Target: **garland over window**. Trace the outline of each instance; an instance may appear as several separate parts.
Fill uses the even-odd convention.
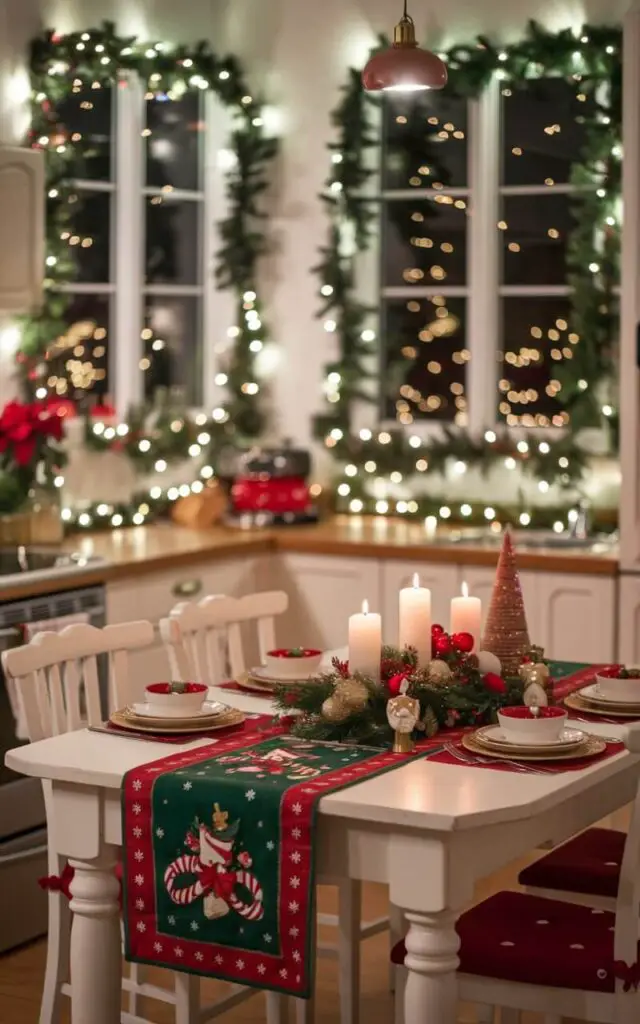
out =
[[[449,90],[462,97],[477,97],[495,74],[506,89],[526,88],[533,79],[558,76],[572,83],[590,102],[585,107],[586,144],[572,170],[571,184],[581,187],[572,198],[573,228],[567,247],[572,325],[581,341],[554,373],[561,385],[563,405],[570,417],[570,428],[554,440],[545,440],[535,433],[513,436],[504,428],[488,429],[482,438],[474,438],[460,430],[443,428],[440,438],[425,440],[403,429],[355,432],[353,424],[356,403],[376,401],[364,385],[371,378],[376,336],[370,325],[377,311],[362,304],[355,288],[355,261],[369,247],[379,205],[364,196],[364,187],[374,172],[369,154],[380,142],[370,123],[370,105],[379,101],[363,91],[359,71],[352,68],[332,118],[338,136],[331,144],[331,169],[323,196],[330,219],[329,237],[317,268],[321,305],[319,313],[328,332],[337,335],[338,357],[326,366],[327,409],[316,420],[316,433],[343,468],[336,495],[337,508],[354,512],[398,512],[415,516],[434,515],[447,518],[455,514],[442,494],[391,501],[373,497],[368,483],[374,478],[404,483],[430,472],[442,472],[454,461],[487,472],[506,463],[548,486],[554,483],[575,491],[586,467],[587,453],[579,446],[576,434],[583,427],[603,426],[603,412],[609,429],[617,422],[616,410],[599,402],[597,385],[613,376],[617,316],[614,287],[617,282],[620,229],[618,220],[621,191],[621,30],[616,27],[585,27],[578,36],[570,29],[554,34],[531,22],[526,39],[500,48],[481,36],[474,45],[453,47],[444,55],[449,69]],[[569,499],[562,508],[498,505],[464,504],[466,522],[517,519],[524,525],[562,524],[573,514]]]
[[[22,341],[17,356],[17,367],[26,396],[55,399],[50,387],[51,365],[64,351],[68,325],[64,319],[70,297],[59,288],[78,279],[70,248],[70,228],[82,201],[71,181],[82,176],[83,161],[90,155],[90,144],[78,133],[71,135],[58,123],[57,107],[74,92],[118,85],[127,73],[138,75],[152,95],[178,96],[188,89],[212,90],[234,114],[229,150],[234,153],[225,176],[229,211],[218,227],[223,243],[216,255],[215,277],[218,288],[232,290],[235,297],[236,324],[225,370],[227,397],[211,416],[201,417],[192,428],[172,432],[170,457],[173,461],[195,454],[194,443],[212,462],[221,446],[258,436],[264,427],[264,410],[256,369],[256,356],[267,335],[257,291],[257,262],[267,250],[267,238],[260,201],[267,187],[269,166],[277,151],[277,139],[266,136],[260,99],[251,94],[236,58],[215,56],[205,41],[187,47],[145,42],[117,35],[113,23],[106,22],[99,28],[63,35],[48,31],[32,42],[30,65],[32,94],[29,145],[46,152],[47,220],[45,298],[38,314],[22,319]],[[113,444],[122,447],[126,430],[88,432],[102,447],[107,447],[113,432]],[[129,510],[118,510],[117,521],[130,522],[138,511],[138,501]],[[93,510],[84,510],[83,525],[93,525]],[[161,443],[155,457],[166,454]],[[167,502],[164,493],[158,504]],[[75,522],[75,513],[66,516]],[[197,445],[196,434],[204,443]]]

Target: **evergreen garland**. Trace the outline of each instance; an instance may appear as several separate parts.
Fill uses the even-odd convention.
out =
[[[532,80],[558,76],[576,84],[589,99],[584,116],[586,143],[572,170],[571,183],[587,187],[571,196],[575,225],[567,244],[568,283],[571,287],[572,326],[581,335],[570,360],[565,359],[554,373],[562,385],[562,402],[570,417],[570,428],[556,441],[543,441],[533,432],[515,440],[506,428],[491,429],[476,440],[458,428],[443,428],[440,438],[422,440],[403,429],[354,432],[354,403],[377,401],[366,389],[375,335],[367,326],[377,311],[360,303],[355,288],[354,272],[356,256],[368,250],[379,204],[363,196],[363,188],[374,172],[367,154],[380,143],[368,113],[378,98],[363,91],[359,69],[351,69],[331,121],[337,134],[329,147],[333,160],[322,198],[330,217],[329,235],[314,272],[318,275],[321,300],[318,317],[333,321],[338,342],[338,357],[326,365],[328,403],[325,411],[315,418],[315,434],[347,471],[336,493],[337,508],[359,512],[394,511],[393,503],[373,499],[367,486],[367,474],[406,481],[417,473],[442,472],[450,460],[459,460],[486,473],[507,461],[535,479],[573,489],[581,482],[589,454],[579,445],[575,434],[582,428],[604,424],[597,386],[612,377],[618,320],[614,289],[618,280],[619,226],[616,209],[621,197],[621,30],[617,27],[584,27],[578,36],[570,28],[554,34],[531,21],[526,38],[501,48],[482,36],[473,45],[455,46],[442,56],[449,69],[448,91],[462,97],[477,97],[495,74],[507,89],[531,88]],[[522,525],[549,525],[570,508],[532,507],[523,501],[517,509],[498,505],[486,510],[477,501],[468,521],[490,518],[519,518]],[[442,504],[451,515],[445,494],[395,502],[395,510],[415,516],[436,513]],[[347,226],[355,243],[347,256],[342,240]],[[612,408],[607,424],[615,430],[618,415]]]

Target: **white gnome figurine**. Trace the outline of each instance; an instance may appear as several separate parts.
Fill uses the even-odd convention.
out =
[[[394,743],[392,749],[394,753],[412,753],[415,745],[411,735],[420,717],[420,702],[416,699],[407,696],[408,680],[404,679],[401,685],[399,695],[388,700],[387,705],[387,717],[389,724],[394,731]]]

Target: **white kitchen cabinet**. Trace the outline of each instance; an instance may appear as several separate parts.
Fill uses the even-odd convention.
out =
[[[619,614],[618,627],[618,652],[617,657],[621,663],[635,666],[640,665],[640,576],[627,575],[619,578],[618,601]]]
[[[0,312],[27,312],[41,302],[44,261],[44,231],[45,209],[44,156],[41,151],[24,148],[0,146]]]
[[[574,574],[538,573],[536,577],[536,606],[540,618],[536,632],[532,632],[531,641],[543,645],[547,656],[554,659],[590,662],[608,662],[614,660],[616,649],[615,629],[616,613],[616,585],[613,577]]]
[[[131,658],[131,677],[140,693],[150,682],[168,679],[169,664],[157,631],[160,619],[168,614],[176,603],[186,600],[198,600],[208,595],[219,594],[238,596],[266,588],[263,559],[241,557],[194,564],[156,573],[144,574],[138,577],[107,583],[107,623],[122,622],[148,618],[156,627],[157,643],[150,649],[133,654]],[[249,659],[257,654],[256,638],[248,631],[243,638]]]
[[[368,600],[371,611],[381,611],[381,563],[374,559],[288,553],[280,556],[277,568],[277,584],[289,594],[289,609],[282,624],[278,623],[278,640],[288,645],[303,645],[329,649],[346,646],[348,637],[348,617],[360,610],[364,599]]]
[[[399,623],[398,602],[398,591],[402,588],[411,585],[414,573],[418,573],[421,586],[430,588],[432,597],[432,622],[441,624],[445,629],[449,629],[450,607],[451,599],[460,593],[460,568],[453,564],[432,564],[398,561],[381,562],[383,633],[384,643],[397,644]]]

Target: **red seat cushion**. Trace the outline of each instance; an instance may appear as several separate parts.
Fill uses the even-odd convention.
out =
[[[598,910],[517,892],[500,892],[460,916],[457,927],[461,941],[459,970],[472,975],[537,985],[613,993],[616,977],[635,977],[637,972],[626,970],[624,965],[613,964],[615,914],[608,911]],[[397,964],[404,962],[405,949],[402,941],[392,951],[392,961]]]
[[[518,881],[523,886],[615,898],[617,894],[620,869],[626,837],[624,833],[609,829],[592,828],[552,851],[526,868],[520,873]]]

